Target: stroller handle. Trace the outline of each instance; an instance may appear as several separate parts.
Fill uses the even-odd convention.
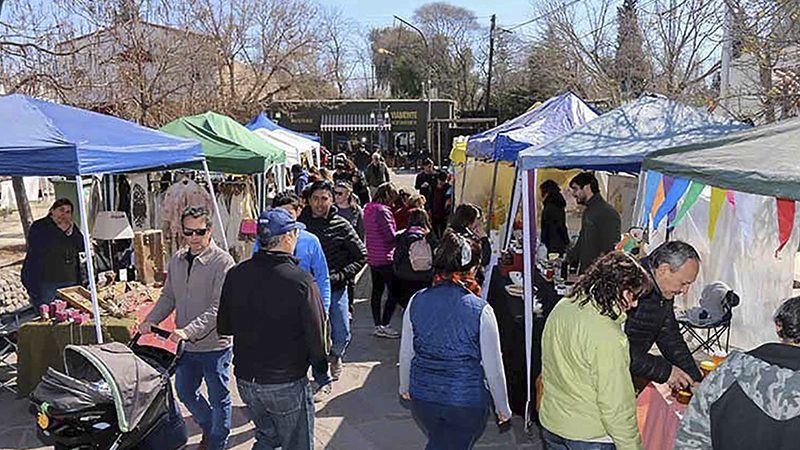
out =
[[[174,359],[167,369],[171,372],[174,368],[184,352],[185,342],[182,340],[178,340]],[[162,339],[168,339],[172,332],[156,326],[151,326],[151,331]],[[137,330],[136,332],[128,343],[128,347],[131,348],[138,343],[138,341],[142,336],[141,332]]]

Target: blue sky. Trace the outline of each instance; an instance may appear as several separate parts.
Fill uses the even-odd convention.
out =
[[[338,6],[350,17],[363,25],[373,27],[391,25],[393,20],[392,16],[397,15],[406,19],[411,19],[415,8],[430,2],[425,0],[321,0],[320,3],[324,5]],[[535,15],[532,0],[453,0],[447,2],[455,5],[464,7],[473,11],[482,25],[488,26],[491,14],[497,14],[498,25],[508,27],[525,21]]]

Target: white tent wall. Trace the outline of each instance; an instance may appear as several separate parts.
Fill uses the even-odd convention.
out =
[[[310,158],[316,158],[310,161],[313,165],[320,166],[320,144],[293,134],[284,130],[277,129],[275,130],[268,131],[270,135],[286,143],[294,146],[298,148],[302,154],[308,153]]]
[[[273,135],[266,129],[261,128],[252,131],[257,135],[271,144],[277,147],[283,151],[286,157],[285,164],[291,167],[292,165],[300,163],[301,159],[300,156],[302,150],[295,145],[284,141]]]
[[[709,240],[708,229],[710,210],[710,192],[707,188],[670,235],[670,240],[682,240],[694,246],[702,258],[701,270],[688,295],[676,298],[676,306],[683,309],[697,306],[703,287],[712,282],[723,281],[739,294],[742,303],[733,310],[731,329],[731,345],[743,349],[751,349],[763,343],[776,340],[773,318],[773,314],[781,302],[792,295],[795,258],[800,240],[800,214],[796,214],[792,237],[776,258],[775,252],[779,245],[779,238],[776,199],[759,195],[734,192],[734,206],[725,201],[716,224],[716,230],[713,240]],[[652,231],[648,249],[652,250],[666,239],[666,220],[663,220],[658,230]]]

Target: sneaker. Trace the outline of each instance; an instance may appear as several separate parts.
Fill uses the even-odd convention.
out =
[[[376,327],[375,334],[376,336],[389,339],[396,339],[400,338],[400,333],[387,325],[388,326],[380,326]]]
[[[317,387],[313,396],[314,403],[319,403],[325,401],[330,395],[332,391],[332,387],[331,384],[327,384],[321,387]]]
[[[332,381],[338,381],[341,375],[342,371],[342,362],[340,357],[334,356],[332,354],[329,358],[329,366],[331,378]]]

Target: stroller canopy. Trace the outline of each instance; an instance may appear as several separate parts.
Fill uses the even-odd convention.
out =
[[[164,386],[165,380],[159,372],[137,356],[125,344],[115,342],[105,344],[84,346],[68,345],[64,352],[64,361],[67,374],[72,377],[89,381],[105,381],[109,386],[114,402],[120,431],[126,433],[135,428],[148,408]]]

